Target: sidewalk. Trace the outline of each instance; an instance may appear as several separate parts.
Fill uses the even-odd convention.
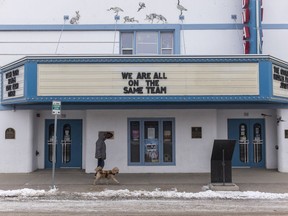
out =
[[[210,182],[210,173],[187,173],[183,174],[179,173],[173,174],[123,174],[121,173],[115,177],[120,181],[120,185],[115,184],[111,181],[108,185],[104,182],[93,186],[94,174],[86,174],[83,170],[69,169],[55,171],[55,185],[60,191],[71,192],[91,192],[102,191],[106,189],[116,190],[127,189],[131,191],[136,190],[154,191],[155,189],[168,190],[172,190],[176,189],[180,192],[198,192],[203,191],[202,187],[207,186]],[[253,191],[277,193],[288,193],[288,173],[280,173],[276,170],[254,169],[250,169],[232,169],[232,181],[239,186],[240,191]],[[49,190],[52,185],[52,170],[38,170],[34,172],[26,174],[0,174],[0,190],[13,190],[26,188],[35,189],[39,189]]]

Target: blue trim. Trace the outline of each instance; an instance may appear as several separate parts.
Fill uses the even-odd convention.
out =
[[[27,62],[25,65],[25,91],[26,99],[29,100],[35,98],[36,100],[37,96],[37,63],[35,62]]]
[[[274,103],[270,101],[264,102],[247,102],[243,101],[239,102],[218,102],[210,103],[209,101],[205,102],[198,103],[188,102],[181,102],[183,103],[173,102],[169,103],[165,102],[158,102],[148,103],[150,102],[136,103],[131,102],[129,103],[93,103],[71,103],[63,102],[60,109],[64,111],[69,110],[101,110],[106,109],[106,110],[129,109],[137,109],[141,110],[154,109],[160,109],[164,110],[169,109],[260,109],[287,109],[288,107],[287,103],[281,103],[277,98]],[[51,110],[52,101],[45,103],[24,104],[10,105],[2,105],[8,110],[13,110],[15,107],[15,110]]]
[[[133,48],[132,46],[133,52],[132,50],[134,56],[135,55],[136,55],[137,44],[136,46],[137,43],[136,41],[137,39],[135,38],[137,38],[136,34],[137,34],[134,30],[133,33]]]
[[[242,29],[244,25],[240,23],[239,24],[231,23],[233,24],[228,23],[224,23],[222,24],[184,24],[179,26],[181,26],[181,30],[235,30]]]
[[[9,106],[4,106],[0,105],[0,111],[14,110],[12,109],[14,109],[13,106],[7,105]]]
[[[272,95],[272,77],[271,66],[272,62],[287,68],[287,63],[271,57],[262,55],[219,56],[208,56],[204,57],[196,56],[172,56],[111,56],[104,56],[98,57],[88,56],[82,57],[60,56],[25,58],[15,63],[2,68],[1,74],[2,73],[15,67],[25,63],[25,97],[6,100],[1,102],[3,105],[8,104],[17,104],[40,103],[42,104],[49,103],[54,100],[59,100],[66,103],[76,103],[74,104],[89,103],[101,104],[114,102],[121,103],[135,103],[140,104],[152,102],[154,104],[163,102],[167,103],[177,103],[181,104],[188,103],[223,103],[229,102],[236,103],[246,102],[247,103],[288,103],[288,98],[274,97]],[[259,69],[260,95],[223,95],[215,96],[211,95],[203,96],[185,96],[181,95],[169,96],[164,95],[150,96],[78,96],[60,96],[56,97],[52,96],[42,97],[37,97],[37,64],[46,63],[44,64],[63,63],[105,63],[109,64],[118,63],[199,63],[250,63],[248,62],[259,63]]]
[[[260,87],[259,85],[260,95],[265,97],[270,98],[273,96],[273,87],[272,66],[272,62],[268,61],[263,62],[262,60],[259,65],[259,81]]]
[[[250,0],[249,11],[250,9],[250,20],[248,26],[249,24],[250,30],[250,54],[257,54],[257,34],[256,17],[256,0]]]
[[[99,57],[91,56],[63,56],[59,55],[57,56],[51,56],[27,57],[22,60],[24,62],[28,61],[35,62],[39,64],[43,63],[47,64],[48,63],[54,64],[63,63],[109,63],[107,64],[114,63],[247,63],[263,61],[269,59],[269,56],[261,55],[238,55],[232,56],[234,55],[220,56],[194,56],[172,55],[155,55],[151,56],[147,55],[142,56],[132,55],[127,55],[103,56]],[[8,70],[4,65],[3,70],[7,71]],[[15,68],[15,65],[12,65],[11,68]]]
[[[262,29],[272,29],[270,30],[277,29],[288,29],[288,24],[262,24]]]
[[[257,38],[257,44],[259,39],[259,43],[258,46],[259,44],[258,50],[259,48],[259,54],[262,54],[263,52],[263,35],[262,22],[261,17],[262,17],[264,16],[260,13],[264,12],[261,10],[261,3],[259,3],[263,1],[261,0],[262,1],[258,1],[258,19],[259,23],[258,22],[259,28],[259,36]],[[258,34],[257,30],[256,28],[256,31]],[[255,11],[256,15],[257,15],[257,14]]]
[[[181,37],[180,31],[181,33],[180,28],[180,26],[177,27],[179,28],[175,28],[174,37],[174,48],[173,46],[174,50],[174,54],[181,54],[180,41],[181,41],[180,37]]]
[[[161,50],[162,52],[161,47],[162,47],[161,40],[161,33],[162,32],[158,31],[157,40],[158,49],[157,50],[158,54],[161,54]],[[172,31],[171,33],[174,35],[174,34]],[[174,36],[173,37],[174,39]]]
[[[123,102],[125,103],[129,102],[134,103],[157,102],[177,102],[181,103],[190,102],[194,103],[197,102],[205,102],[209,101],[210,103],[221,102],[268,102],[272,102],[271,98],[269,97],[255,95],[253,96],[236,96],[238,95],[233,96],[229,95],[217,96],[186,96],[176,95],[174,96],[85,96],[81,97],[77,96],[49,96],[43,97],[27,96],[26,99],[21,100],[19,99],[10,100],[6,100],[1,103],[5,104],[9,104],[14,103],[14,104],[31,103],[45,103],[50,102],[54,100],[58,100],[63,102],[84,103],[96,103],[115,102],[119,103]],[[288,102],[288,98],[284,101]]]
[[[138,30],[165,30],[165,29],[169,30],[173,29],[192,30],[229,30],[242,29],[244,24],[225,23],[219,24],[214,24],[116,24],[116,30],[124,31],[125,30],[131,31]],[[71,25],[66,25],[59,25],[0,25],[0,31],[61,31],[63,27],[63,31],[115,31],[115,24],[107,24],[85,25]]]
[[[165,29],[170,30],[174,29],[189,30],[237,30],[242,29],[244,25],[241,23],[227,23],[217,24],[210,23],[212,24],[116,24],[116,30],[119,31],[150,30],[163,30]],[[61,31],[63,26],[64,25],[0,25],[0,31]],[[115,31],[115,24],[97,24],[95,25],[65,25],[63,31]],[[288,24],[274,23],[272,24],[262,24],[262,29],[288,29]]]

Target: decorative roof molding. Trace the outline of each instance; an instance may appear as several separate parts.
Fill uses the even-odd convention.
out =
[[[288,63],[272,56],[268,55],[205,55],[201,56],[179,55],[169,55],[165,56],[161,55],[153,56],[134,56],[112,55],[101,55],[97,56],[87,55],[49,55],[50,56],[44,55],[46,56],[27,56],[23,58],[2,67],[1,66],[1,70],[8,70],[14,67],[17,67],[24,64],[28,62],[43,63],[221,63],[245,63],[250,62],[269,61],[280,64],[287,67]]]

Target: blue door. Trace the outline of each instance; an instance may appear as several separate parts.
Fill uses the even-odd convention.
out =
[[[55,168],[82,168],[82,120],[57,120],[56,149],[56,161]],[[52,168],[53,142],[54,134],[54,120],[46,120],[45,125],[45,168]]]
[[[265,167],[265,128],[264,119],[228,119],[228,138],[231,139],[236,140],[236,145],[234,151],[232,162],[232,166],[253,167]]]

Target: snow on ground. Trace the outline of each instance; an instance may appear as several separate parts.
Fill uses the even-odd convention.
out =
[[[80,193],[70,193],[69,197],[77,196],[78,199],[82,197],[84,199],[112,198],[127,199],[161,199],[222,199],[241,200],[258,199],[263,200],[284,199],[288,199],[288,193],[269,193],[253,191],[214,191],[208,190],[201,192],[196,193],[186,192],[179,192],[175,189],[170,191],[162,191],[158,189],[151,191],[137,190],[131,191],[127,189],[121,190],[106,190],[98,192]],[[42,197],[46,197],[67,194],[67,192],[61,192],[56,189],[52,189],[47,191],[43,190],[39,190],[24,188],[26,189],[12,190],[0,190],[0,198],[5,198],[10,197],[17,198]]]
[[[57,192],[57,189],[52,189],[48,191],[42,190],[38,190],[26,188],[22,189],[16,190],[0,190],[0,198],[7,197],[36,197],[47,196],[58,193]]]

